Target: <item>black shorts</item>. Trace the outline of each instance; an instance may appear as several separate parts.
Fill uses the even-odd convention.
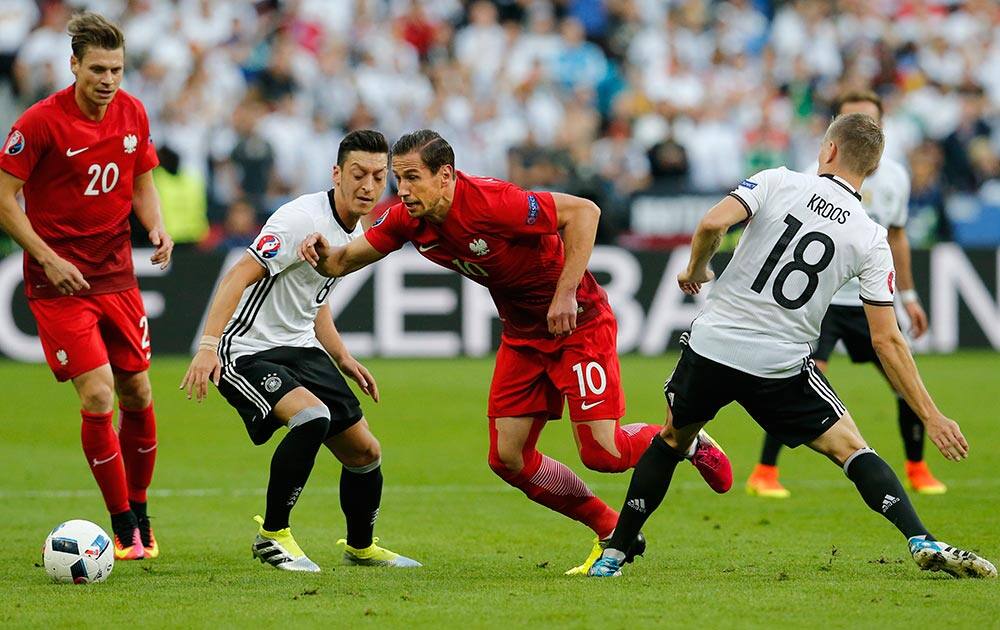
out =
[[[855,363],[878,362],[877,356],[873,348],[867,319],[863,307],[830,305],[821,325],[820,336],[815,350],[812,356],[814,360],[828,361],[838,340],[843,341],[851,361]]]
[[[328,436],[342,432],[359,421],[363,416],[359,401],[329,357],[323,350],[316,348],[279,347],[239,358],[224,368],[218,389],[225,398],[239,413],[254,444],[264,444],[282,424],[274,415],[273,408],[284,395],[300,386],[310,391],[330,409],[331,425]]]
[[[678,428],[712,420],[720,409],[734,401],[740,404],[764,430],[787,446],[792,447],[813,441],[835,424],[846,411],[827,380],[810,359],[806,361],[802,371],[796,376],[772,379],[752,375],[714,361],[697,354],[689,347],[684,347],[680,359],[664,387],[674,426]]]

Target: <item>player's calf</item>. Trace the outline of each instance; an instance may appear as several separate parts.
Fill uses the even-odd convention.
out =
[[[604,420],[593,422],[580,422],[575,425],[581,461],[587,468],[600,472],[622,472],[633,467],[648,447],[652,438],[660,431],[660,426],[642,423],[637,423],[620,426],[618,420]]]
[[[313,467],[316,455],[328,431],[330,422],[328,409],[323,405],[302,409],[288,420],[289,431],[276,449],[272,457],[269,480],[266,497],[266,511],[263,528],[273,532],[285,529],[289,526],[289,515],[306,483]]]
[[[845,474],[853,481],[866,504],[874,511],[880,514],[888,520],[908,539],[918,536],[928,536],[929,533],[920,520],[902,486],[891,467],[870,448],[865,447],[852,454],[844,464]]]
[[[535,420],[522,443],[510,439],[502,440],[496,419],[490,419],[490,447],[488,459],[490,468],[510,485],[519,489],[532,500],[548,508],[587,525],[601,538],[608,536],[614,529],[618,514],[592,493],[585,483],[571,470],[563,464],[540,453],[536,447],[537,439],[545,421]]]

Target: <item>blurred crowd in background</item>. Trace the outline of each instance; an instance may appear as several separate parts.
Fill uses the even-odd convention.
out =
[[[126,36],[126,89],[145,102],[162,165],[155,173],[168,229],[177,241],[207,248],[244,246],[273,209],[293,196],[328,188],[338,142],[347,130],[372,127],[383,131],[390,140],[416,128],[435,128],[454,146],[461,171],[509,179],[526,188],[561,190],[595,199],[605,211],[600,237],[607,243],[629,228],[629,207],[636,194],[723,193],[753,171],[781,165],[802,169],[814,160],[837,93],[850,88],[873,88],[885,100],[886,155],[907,165],[912,175],[911,237],[918,246],[952,238],[946,205],[951,198],[1000,209],[1000,4],[995,0],[297,0],[104,0],[72,1],[0,0],[0,121],[6,128],[30,103],[72,83],[66,22],[75,9],[95,10],[121,23]]]

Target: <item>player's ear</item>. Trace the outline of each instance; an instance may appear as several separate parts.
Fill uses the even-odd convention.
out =
[[[822,144],[818,161],[820,165],[828,164],[832,162],[836,153],[836,146],[831,140],[824,139]]]
[[[78,72],[80,64],[79,60],[77,59],[75,55],[71,54],[70,61],[70,68],[73,75],[76,76]]]
[[[335,187],[339,188],[341,183],[342,173],[341,169],[339,164],[334,164],[332,172],[332,179]]]
[[[836,144],[831,140],[829,142],[828,157],[827,162],[831,163],[837,159],[838,153],[838,148]]]
[[[454,178],[454,167],[450,165],[446,164],[441,166],[438,173],[441,180],[442,186],[447,186],[450,181]]]

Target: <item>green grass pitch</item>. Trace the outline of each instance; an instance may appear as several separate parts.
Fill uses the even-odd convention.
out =
[[[238,417],[214,391],[203,405],[187,401],[177,389],[187,359],[157,357],[152,370],[160,435],[159,461],[149,506],[163,554],[155,561],[118,563],[107,583],[81,587],[53,584],[39,567],[41,544],[51,526],[73,517],[110,525],[80,449],[78,407],[70,385],[57,385],[45,367],[0,363],[4,392],[0,415],[0,535],[5,553],[0,569],[0,627],[117,626],[258,628],[299,626],[576,627],[627,628],[655,626],[996,627],[1000,622],[1000,585],[919,572],[910,559],[900,534],[865,506],[841,471],[806,448],[782,453],[783,479],[794,495],[784,502],[749,498],[741,486],[757,457],[761,433],[739,408],[731,406],[709,427],[733,459],[737,484],[727,496],[715,496],[689,465],[679,468],[665,503],[645,527],[650,549],[618,580],[567,578],[561,572],[583,560],[592,542],[588,529],[535,505],[493,475],[487,467],[485,404],[492,360],[369,360],[382,392],[382,404],[365,403],[366,414],[383,447],[386,488],[376,533],[385,546],[423,561],[421,570],[341,568],[335,540],[345,533],[336,492],[339,468],[325,450],[292,517],[299,544],[325,569],[321,575],[288,575],[251,561],[252,515],[262,510],[267,466],[274,443],[255,449],[246,438]],[[943,410],[959,421],[972,447],[970,460],[948,463],[929,444],[928,458],[938,476],[951,487],[947,495],[913,499],[924,521],[939,538],[1000,559],[1000,480],[994,470],[1000,455],[997,426],[999,359],[993,352],[919,358],[925,380]],[[829,376],[871,444],[900,472],[903,458],[895,420],[895,402],[871,366],[854,366],[837,356]],[[677,357],[660,358],[623,358],[623,377],[629,401],[628,421],[662,421],[661,384]],[[587,472],[577,459],[568,421],[552,422],[543,435],[541,450],[567,463],[616,509],[621,503],[629,476]]]

